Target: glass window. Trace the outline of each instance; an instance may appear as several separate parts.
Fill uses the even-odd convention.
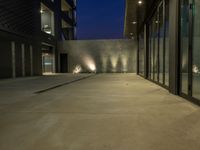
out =
[[[151,29],[152,26],[150,22],[149,27],[149,32],[148,45],[149,48],[148,53],[148,78],[151,79],[152,78],[152,74],[151,61],[152,61],[151,57],[152,45],[151,41],[152,31],[152,27]]]
[[[153,25],[154,31],[153,29],[154,35],[154,45],[155,43],[154,48],[154,80],[157,81],[158,81],[158,47],[159,49],[158,44],[158,14],[157,12],[154,18]]]
[[[54,12],[49,9],[48,7],[41,3],[41,11],[40,9],[41,17],[41,30],[48,34],[54,35],[55,30],[54,27]]]
[[[163,81],[164,77],[163,79],[164,67],[164,23],[163,16],[164,18],[163,13],[163,5],[162,3],[159,9],[159,81],[162,85],[163,83]]]
[[[168,86],[169,86],[169,4],[168,0],[166,0],[165,3],[165,65],[164,63],[165,69],[164,67],[165,71],[165,85]]]
[[[189,50],[188,52],[189,40],[189,1],[187,0],[181,0],[181,31],[180,35],[181,45],[180,44],[181,52],[181,92],[185,94],[188,94],[188,77],[189,73],[188,64],[188,56]]]
[[[200,99],[200,1],[198,0],[194,0],[193,11],[193,43],[193,97]]]
[[[148,72],[149,70],[149,78],[163,85],[169,85],[169,14],[168,3],[166,3],[166,7],[164,7],[164,0],[159,4],[159,5],[157,10],[149,23],[149,43],[148,47],[149,51],[148,53],[149,55],[149,59],[148,61],[149,63],[148,68],[149,66]],[[166,14],[165,12],[166,9]],[[163,15],[165,14],[166,16]]]
[[[150,36],[151,44],[151,79],[154,80],[154,38],[153,31],[154,33],[153,26],[153,22],[151,22],[151,38]]]
[[[144,75],[144,33],[142,32],[139,37],[139,73],[142,75]]]

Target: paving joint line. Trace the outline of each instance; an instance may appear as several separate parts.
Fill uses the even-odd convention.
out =
[[[95,76],[95,74],[93,75],[91,75],[77,79],[70,81],[60,84],[53,86],[52,87],[41,90],[34,92],[34,94],[41,94],[54,89],[67,85],[71,84],[75,82],[81,81],[82,80],[87,79],[93,76]]]

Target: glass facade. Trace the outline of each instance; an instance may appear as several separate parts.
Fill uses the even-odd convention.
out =
[[[146,40],[144,38],[144,33],[139,34],[139,73],[142,75],[147,74],[148,79],[165,87],[169,88],[170,92],[180,95],[196,103],[200,104],[200,0],[184,0],[174,1],[164,0],[160,0],[160,3],[152,9],[151,17],[147,17],[144,23],[147,27]],[[145,56],[147,53],[147,64],[145,61]],[[174,13],[178,11],[179,9],[179,13]],[[173,14],[176,16],[169,16]],[[174,7],[168,7],[170,6],[176,6]],[[145,40],[146,42],[144,45]]]
[[[200,1],[196,0],[181,0],[180,11],[180,49],[181,59],[180,64],[181,68],[180,72],[181,78],[181,94],[185,95],[188,97],[200,100],[200,70],[199,72],[200,64],[200,46],[199,42],[200,38]]]
[[[159,83],[163,84],[164,83],[163,78],[164,80],[164,73],[163,75],[164,71],[164,28],[165,30],[164,25],[164,15],[163,11],[164,11],[162,3],[161,6],[159,8],[159,31],[158,29],[159,33]]]
[[[188,62],[189,54],[189,0],[182,0],[181,3],[181,10],[180,8],[181,14],[181,23],[180,21],[181,26],[180,35],[180,39],[181,59],[181,73],[180,71],[181,79],[181,93],[188,94],[188,90],[189,68]]]
[[[153,56],[153,50],[152,52],[153,48],[153,40],[152,35],[153,37],[152,32],[152,21],[149,25],[149,35],[148,40],[149,38],[148,43],[149,50],[148,53],[148,77],[153,80],[153,69],[152,65],[153,67],[153,61],[152,63],[153,59],[152,60]]]
[[[156,11],[151,19],[148,24],[148,32],[149,30],[148,37],[148,78],[162,85],[168,86],[169,84],[169,15],[169,10],[168,3],[164,1],[161,1]]]
[[[164,38],[164,82],[165,86],[167,86],[168,88],[169,84],[169,1],[167,0],[165,2],[164,13],[165,11],[165,20],[164,22],[165,26],[164,35],[165,33]]]
[[[158,44],[159,43],[158,39],[159,41],[158,36],[158,21],[159,23],[158,18],[158,13],[157,11],[153,19],[153,33],[154,37],[153,35],[154,39],[154,59],[153,57],[154,61],[153,67],[154,69],[154,81],[158,81],[158,47],[159,49]]]
[[[192,65],[193,81],[192,86],[193,84],[193,97],[198,99],[200,100],[200,68],[200,1],[198,0],[193,0],[193,32],[192,39],[193,37],[193,43],[192,41],[193,47],[193,60]]]
[[[144,32],[142,32],[139,37],[139,74],[143,76],[144,76],[144,61],[145,60],[144,56],[145,58],[144,53]]]

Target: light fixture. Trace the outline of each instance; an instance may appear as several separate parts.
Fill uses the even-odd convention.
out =
[[[133,35],[133,33],[130,33],[130,35]]]
[[[49,56],[49,53],[45,53],[44,56]]]
[[[195,74],[199,73],[199,68],[195,65],[193,65],[193,73],[197,73]]]
[[[83,68],[79,65],[76,65],[73,71],[73,74],[77,74],[81,73],[82,69]]]
[[[40,12],[42,14],[45,12],[41,9]]]
[[[143,3],[142,0],[139,0],[138,3],[140,5]]]
[[[132,24],[134,24],[134,25],[138,23],[135,21],[133,21]]]

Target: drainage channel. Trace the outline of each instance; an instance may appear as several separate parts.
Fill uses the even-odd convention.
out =
[[[91,77],[95,75],[91,75],[89,76],[84,77],[74,80],[70,81],[57,85],[51,87],[38,91],[34,92],[34,94],[41,94],[54,89],[67,85],[72,84],[72,83],[80,81]]]

